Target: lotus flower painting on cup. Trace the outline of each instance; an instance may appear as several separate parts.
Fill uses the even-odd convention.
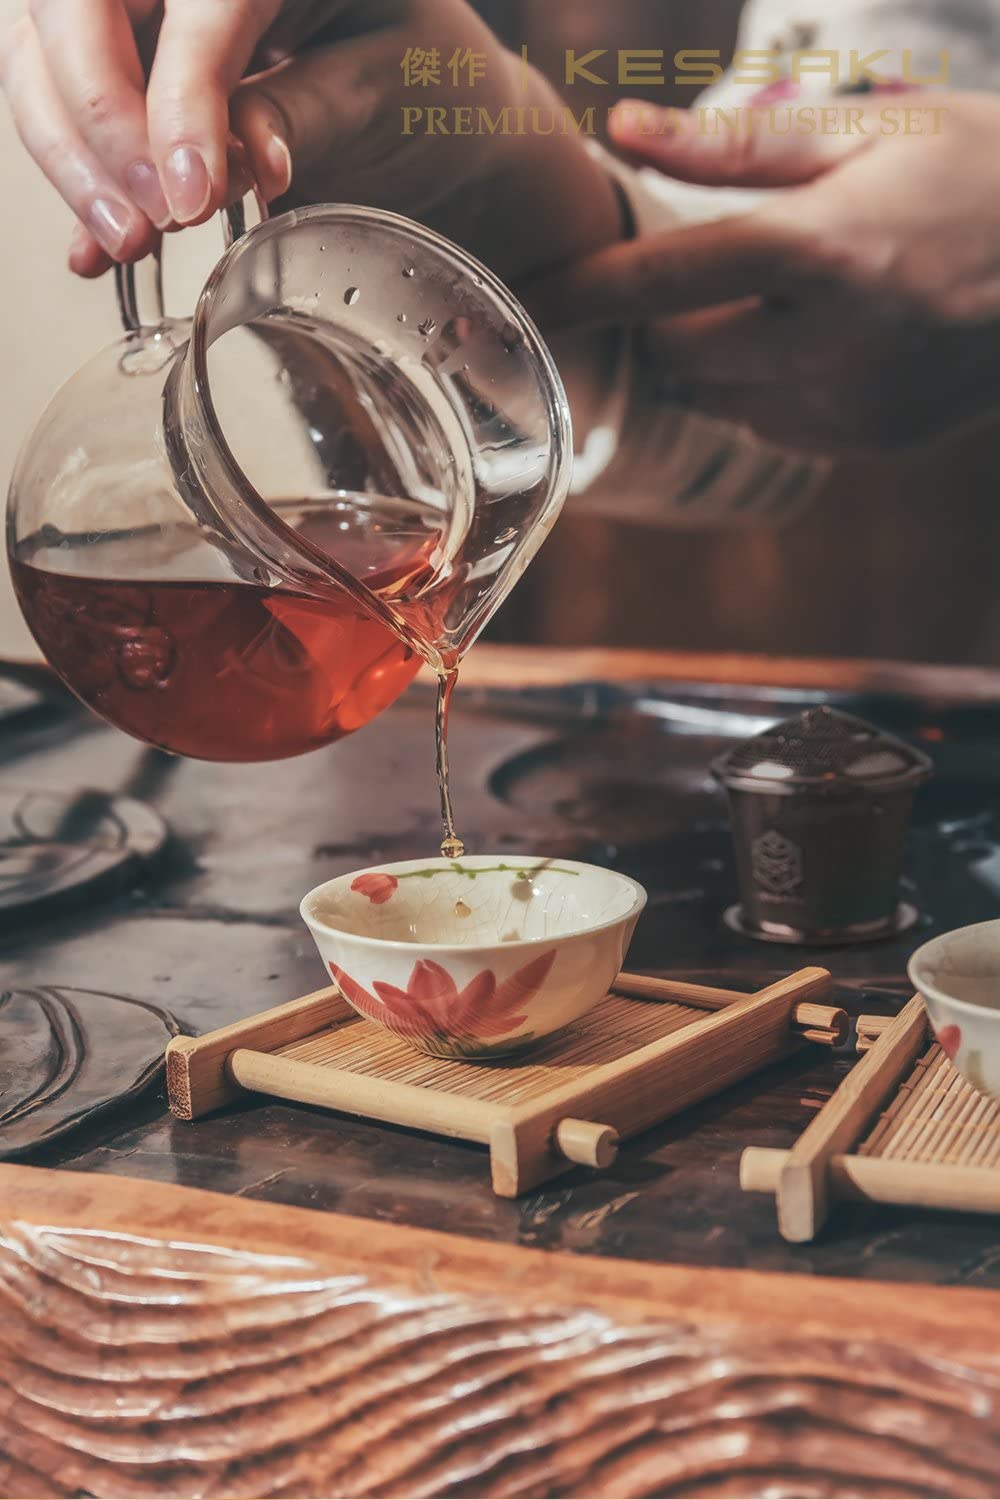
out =
[[[403,1040],[435,1055],[462,1056],[489,1054],[491,1042],[524,1025],[528,1001],[540,990],[556,956],[554,948],[532,959],[499,985],[491,969],[483,969],[460,990],[446,968],[431,960],[420,959],[414,965],[405,990],[388,983],[374,981],[371,994],[335,963],[330,964],[331,974],[347,1001],[366,1018],[378,1021]],[[522,1038],[525,1044],[533,1040],[530,1033]]]

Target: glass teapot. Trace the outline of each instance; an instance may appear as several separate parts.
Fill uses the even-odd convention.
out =
[[[227,214],[229,247],[207,281],[191,321],[166,319],[156,261],[153,318],[141,320],[133,268],[117,272],[125,336],[86,365],[54,398],[19,456],[11,486],[7,535],[14,585],[25,617],[48,661],[80,698],[115,726],[170,751],[208,759],[250,761],[290,756],[331,742],[369,722],[398,696],[424,661],[449,674],[521,574],[556,519],[568,489],[572,444],[566,397],[550,356],[526,314],[490,272],[444,238],[397,215],[361,207],[320,205],[244,228],[242,207]]]

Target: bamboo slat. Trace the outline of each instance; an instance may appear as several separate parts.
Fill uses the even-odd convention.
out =
[[[980,1093],[962,1077],[935,1042],[920,1059],[898,1093],[899,1107],[885,1114],[858,1148],[858,1155],[899,1163],[912,1163],[935,1168],[974,1167],[1000,1167],[1000,1103]]]

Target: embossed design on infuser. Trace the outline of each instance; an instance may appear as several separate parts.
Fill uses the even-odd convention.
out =
[[[772,895],[785,897],[794,895],[800,890],[803,883],[803,859],[799,847],[774,830],[760,836],[752,845],[752,868],[754,881],[758,888]]]

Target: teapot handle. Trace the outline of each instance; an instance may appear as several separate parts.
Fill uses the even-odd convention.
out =
[[[131,333],[158,327],[166,320],[163,292],[162,259],[163,238],[146,262],[152,269],[152,295],[154,306],[154,316],[152,323],[141,316],[139,307],[136,268],[133,263],[116,263],[114,268],[116,293],[120,319],[126,332]],[[241,198],[221,211],[224,250],[228,250],[247,230],[245,198]],[[261,221],[268,218],[268,208],[258,186],[254,183],[251,190]]]
[[[153,272],[152,288],[155,305],[155,316],[152,323],[145,322],[139,313],[135,269],[134,263],[115,263],[114,270],[116,295],[120,319],[126,333],[138,332],[145,327],[155,327],[163,323],[165,316],[162,271],[162,239],[149,258]]]

